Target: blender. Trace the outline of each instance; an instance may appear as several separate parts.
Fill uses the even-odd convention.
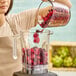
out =
[[[40,30],[41,29],[37,29],[32,31],[22,32],[21,30],[20,35],[21,48],[22,54],[22,71],[14,73],[14,75],[12,76],[57,76],[56,74],[48,71],[48,64],[49,60],[48,62],[49,58],[48,60],[49,56],[48,58],[49,54],[48,56],[49,47],[49,43],[50,35],[52,35],[52,32],[49,30],[48,30],[44,28],[51,27],[57,27],[67,25],[68,21],[69,23],[70,17],[71,15],[70,10],[67,6],[48,0],[48,2],[41,2],[41,3],[38,8],[36,15],[35,24],[35,25],[39,24],[37,25],[41,26],[42,29]],[[49,9],[45,11],[48,12],[44,14],[46,15],[40,16],[39,13],[39,9],[44,8],[42,7],[46,7],[44,6],[48,4],[49,4],[49,6],[45,8],[50,8]],[[15,53],[15,57],[16,55],[16,51],[14,51]],[[27,34],[27,38],[26,36]],[[39,22],[36,22],[37,21]]]

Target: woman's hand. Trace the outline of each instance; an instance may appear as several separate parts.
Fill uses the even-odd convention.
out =
[[[72,5],[70,1],[71,0],[50,0],[51,1],[58,2],[63,4],[69,7],[70,9],[72,6]],[[47,2],[48,0],[43,0],[41,1]]]
[[[47,2],[49,0],[43,0],[41,1]]]

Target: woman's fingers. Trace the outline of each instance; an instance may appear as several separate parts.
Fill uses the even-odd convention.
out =
[[[55,0],[55,2],[58,2],[63,4],[69,7],[70,9],[72,6],[72,5],[70,1],[71,0]]]
[[[50,0],[51,1],[58,2],[63,4],[69,7],[70,9],[72,6],[72,2],[71,4],[70,0]],[[41,1],[47,2],[48,0],[43,0]]]
[[[43,0],[41,1],[47,2],[49,0]]]

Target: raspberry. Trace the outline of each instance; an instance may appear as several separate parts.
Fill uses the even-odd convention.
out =
[[[40,59],[40,56],[37,56],[37,59]]]
[[[34,66],[38,65],[37,64],[37,62],[34,62]]]
[[[40,24],[39,24],[42,28],[46,28],[47,27],[50,20],[53,14],[53,9],[49,10],[49,13],[44,17],[41,18],[45,21],[43,22]]]
[[[31,57],[31,59],[34,59],[35,58],[35,54],[34,53]]]
[[[33,36],[34,38],[38,37],[38,35],[36,31]]]
[[[39,25],[43,28],[44,28],[45,23],[43,22]]]
[[[34,38],[33,42],[35,43],[39,43],[40,40],[38,36],[40,36],[38,34],[39,30],[36,30],[36,31],[33,36]],[[37,31],[38,31],[38,32],[37,33]]]
[[[25,50],[26,49],[22,48],[22,63],[24,63],[25,55]]]
[[[27,60],[28,62],[29,58],[27,55]]]
[[[37,43],[37,40],[35,38],[33,42],[36,43]]]
[[[33,42],[35,43],[39,43],[40,41],[39,34],[37,33],[42,33],[43,32],[43,28],[42,30],[36,30],[36,31],[33,36],[34,38]]]
[[[48,20],[48,17],[45,17],[44,20],[44,22]]]
[[[34,39],[34,43],[39,43],[40,41],[39,37],[35,38]]]
[[[36,30],[37,33],[42,33],[43,32],[43,28],[42,30]]]
[[[43,63],[44,62],[40,62],[41,66]]]
[[[34,64],[34,60],[32,58],[31,60],[31,64]]]
[[[37,33],[41,32],[39,31],[41,30],[36,30]]]
[[[35,54],[34,53],[34,49],[32,48],[31,48],[31,53]]]
[[[53,13],[53,11],[50,11],[47,16],[49,19],[50,19]]]
[[[23,54],[25,54],[25,49],[23,47],[22,50]]]
[[[48,53],[46,52],[44,52],[45,56],[48,56]]]
[[[47,60],[47,55],[48,55],[45,49],[40,48],[36,47],[34,47],[30,49],[26,49],[27,55],[27,60],[28,68],[32,68],[31,69],[35,67],[33,66],[40,65],[44,65],[48,63]],[[25,55],[22,56],[23,60],[21,61],[25,62],[24,61],[25,57],[24,59]]]
[[[24,63],[25,56],[23,54],[22,59],[22,63]]]
[[[30,56],[31,54],[31,50],[29,49],[27,49],[27,56]]]
[[[37,64],[40,65],[40,60],[37,60]]]
[[[39,56],[40,54],[39,48],[34,48],[35,50],[35,55]]]
[[[47,64],[47,60],[44,60],[44,65]]]
[[[28,64],[31,64],[31,59],[28,59]]]

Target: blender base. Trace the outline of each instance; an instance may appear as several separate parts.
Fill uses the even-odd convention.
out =
[[[33,75],[29,74],[23,73],[20,71],[21,72],[16,72],[12,75],[15,76],[56,76],[58,75],[52,72],[40,74],[31,74]]]

